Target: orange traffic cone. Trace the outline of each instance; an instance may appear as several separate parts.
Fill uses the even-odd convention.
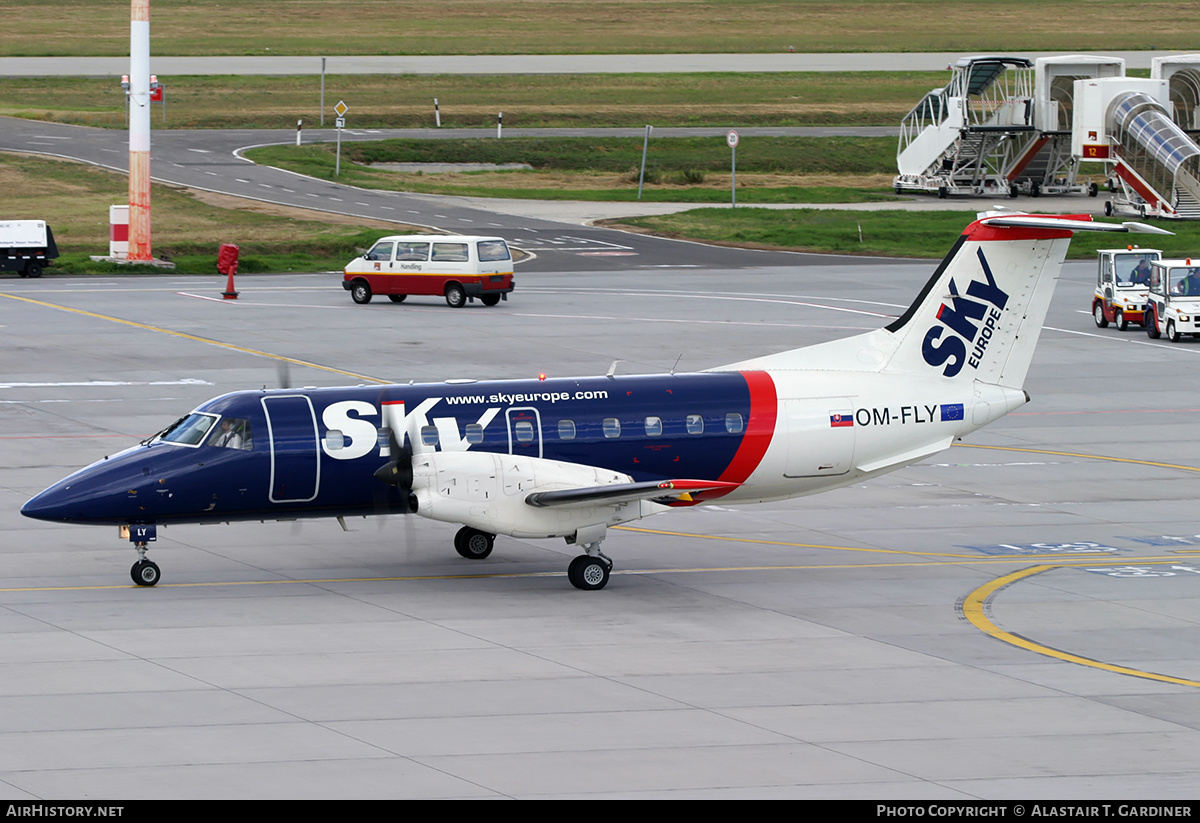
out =
[[[225,292],[223,292],[223,299],[230,300],[238,298],[238,293],[235,289],[234,284],[234,269],[230,267],[229,271],[227,285]]]

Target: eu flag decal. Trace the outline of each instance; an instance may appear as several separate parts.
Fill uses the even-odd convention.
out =
[[[942,422],[951,421],[959,421],[963,419],[964,409],[964,405],[960,403],[954,404],[940,404],[941,414],[940,419]]]

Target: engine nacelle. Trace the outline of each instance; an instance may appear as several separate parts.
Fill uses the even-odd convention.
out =
[[[525,502],[529,494],[536,492],[593,487],[632,482],[632,477],[621,473],[583,465],[532,457],[481,452],[435,452],[413,455],[413,492],[417,500],[417,514],[436,520],[466,525],[488,532],[526,538],[572,537],[579,531],[628,522],[664,508],[647,500],[574,507],[534,507]]]

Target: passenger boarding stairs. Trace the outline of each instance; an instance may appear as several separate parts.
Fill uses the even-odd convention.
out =
[[[1008,193],[1012,183],[1007,176],[1016,162],[1026,157],[1039,137],[1033,125],[1032,62],[1019,57],[968,57],[955,63],[953,77],[945,88],[931,90],[903,120],[897,158],[899,174],[894,180],[895,191],[937,192],[940,197],[956,194]],[[1051,160],[1039,161],[1040,150],[1026,158],[1026,167]]]

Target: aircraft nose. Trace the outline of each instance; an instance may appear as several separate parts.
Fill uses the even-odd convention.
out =
[[[68,522],[83,519],[84,513],[79,496],[73,494],[60,483],[50,487],[31,498],[21,508],[21,514],[34,519],[63,522]]]
[[[21,508],[21,515],[35,519],[56,521],[65,519],[63,502],[61,493],[57,493],[56,489],[52,487],[36,495],[27,501]]]
[[[103,524],[128,520],[124,499],[134,492],[120,492],[130,488],[127,480],[120,476],[124,472],[111,472],[89,467],[54,484],[27,501],[21,508],[22,515],[35,519],[59,522]]]

